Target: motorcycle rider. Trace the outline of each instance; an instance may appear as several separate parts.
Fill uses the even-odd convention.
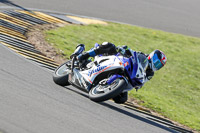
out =
[[[81,63],[88,59],[90,57],[94,57],[97,55],[114,55],[118,53],[121,53],[123,56],[128,57],[132,56],[132,50],[125,45],[121,47],[117,47],[113,44],[108,42],[105,42],[100,45],[96,44],[95,43],[95,48],[92,49],[79,55],[77,58],[79,61]],[[163,67],[166,63],[167,59],[165,55],[162,51],[158,50],[155,50],[149,54],[145,54],[141,52],[136,52],[141,55],[148,59],[148,66],[146,70],[146,79],[144,83],[148,81],[154,76],[154,72],[158,70]],[[120,104],[126,102],[128,98],[128,94],[129,93],[125,92],[112,99],[115,101],[115,102]],[[136,90],[142,87],[145,84],[143,84],[140,86],[135,87],[136,89]],[[84,44],[80,44],[78,45],[83,45],[84,47]]]

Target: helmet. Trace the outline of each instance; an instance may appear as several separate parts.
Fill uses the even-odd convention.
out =
[[[148,59],[150,66],[150,68],[154,71],[156,71],[163,67],[166,63],[167,59],[166,55],[161,51],[159,50],[155,50],[149,54]]]

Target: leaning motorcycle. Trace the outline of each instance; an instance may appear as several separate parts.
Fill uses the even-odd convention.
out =
[[[146,57],[134,51],[131,51],[132,56],[128,57],[125,57],[119,53],[115,55],[111,55],[107,56],[101,55],[96,56],[93,61],[87,60],[83,63],[79,62],[76,57],[84,51],[84,46],[79,45],[74,52],[71,57],[72,59],[59,66],[55,71],[53,75],[53,79],[56,84],[63,86],[71,85],[84,91],[88,93],[90,99],[96,102],[100,102],[117,97],[119,95],[123,92],[126,92],[143,84],[145,80],[146,75],[145,70],[148,66]]]

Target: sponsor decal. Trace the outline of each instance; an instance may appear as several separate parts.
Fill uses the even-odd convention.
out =
[[[88,76],[91,76],[92,74],[100,71],[107,67],[108,66],[101,66],[97,67],[97,68],[90,71],[89,70]]]
[[[88,87],[83,77],[81,77],[81,81],[83,82],[81,82],[84,86],[86,89]]]
[[[124,62],[124,67],[125,67],[130,64],[127,62],[125,64]]]
[[[88,76],[90,76],[98,74],[106,70],[112,66],[114,64],[110,64],[105,66],[100,66],[94,69],[89,71]]]

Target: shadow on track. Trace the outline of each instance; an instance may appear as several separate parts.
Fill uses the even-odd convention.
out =
[[[148,124],[151,124],[152,125],[160,128],[170,132],[177,133],[177,132],[171,129],[169,129],[169,128],[157,123],[147,119],[134,114],[125,110],[119,108],[107,103],[103,102],[104,103],[98,103],[100,104],[111,109],[119,112],[123,114],[133,118],[144,122]]]
[[[6,4],[6,5],[18,8],[32,13],[33,12],[21,6],[16,4],[9,0],[0,0],[0,3]]]
[[[72,91],[86,98],[89,98],[88,93],[85,92],[78,89],[77,88],[73,89],[70,87],[68,86],[64,87],[68,90]]]
[[[98,103],[101,105],[107,107],[111,109],[119,112],[123,114],[133,118],[144,122],[148,124],[150,124],[156,127],[158,127],[167,131],[175,133],[177,132],[173,130],[166,127],[162,125],[147,119],[140,116],[134,114],[123,109],[117,107],[105,102],[101,102],[103,103]],[[73,89],[70,87],[65,87],[65,88],[78,94],[86,98],[89,98],[87,93],[84,92],[76,88],[75,90],[75,88]]]

